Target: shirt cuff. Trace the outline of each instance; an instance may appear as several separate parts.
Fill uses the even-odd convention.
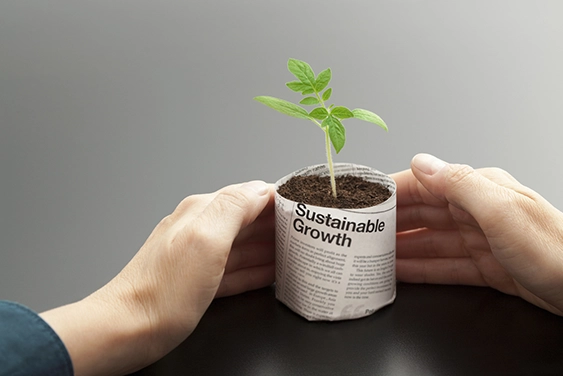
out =
[[[27,376],[50,375],[73,376],[73,368],[70,356],[64,344],[55,332],[39,315],[23,305],[14,302],[0,301],[0,376]]]

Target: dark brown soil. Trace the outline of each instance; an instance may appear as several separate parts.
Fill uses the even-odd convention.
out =
[[[330,176],[324,176],[310,175],[308,176],[295,176],[279,187],[278,192],[280,195],[290,200],[316,206],[338,208],[348,208],[346,209],[371,207],[383,202],[391,196],[391,193],[387,187],[378,183],[369,182],[359,177],[347,175],[336,177],[337,198],[333,198],[330,182]]]

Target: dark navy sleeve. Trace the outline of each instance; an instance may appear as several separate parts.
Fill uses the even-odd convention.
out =
[[[62,341],[50,326],[35,312],[17,303],[5,301],[0,301],[0,376],[35,376],[50,375],[73,376],[73,368],[71,360],[67,350]]]

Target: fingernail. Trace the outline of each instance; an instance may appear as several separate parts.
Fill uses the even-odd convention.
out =
[[[253,181],[245,183],[240,187],[243,188],[248,189],[253,191],[259,195],[264,195],[269,191],[269,187],[268,184],[262,181]]]
[[[429,175],[433,175],[439,171],[447,165],[447,163],[429,154],[417,154],[412,161],[412,166],[416,168],[425,174]]]

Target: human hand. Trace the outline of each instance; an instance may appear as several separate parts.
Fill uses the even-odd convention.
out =
[[[413,158],[411,169],[392,175],[397,184],[397,278],[401,281],[415,283],[459,284],[489,286],[505,293],[519,296],[536,305],[559,315],[563,315],[563,214],[532,190],[522,185],[506,172],[497,168],[487,168],[475,170],[468,166],[449,164],[426,154],[419,154]]]
[[[226,187],[214,193],[191,196],[183,200],[173,212],[159,223],[140,250],[119,274],[105,286],[82,301],[46,312],[41,315],[57,332],[69,350],[77,375],[104,375],[128,373],[154,362],[185,340],[194,329],[214,297],[235,294],[269,285],[274,282],[274,215],[272,186],[261,181]]]

